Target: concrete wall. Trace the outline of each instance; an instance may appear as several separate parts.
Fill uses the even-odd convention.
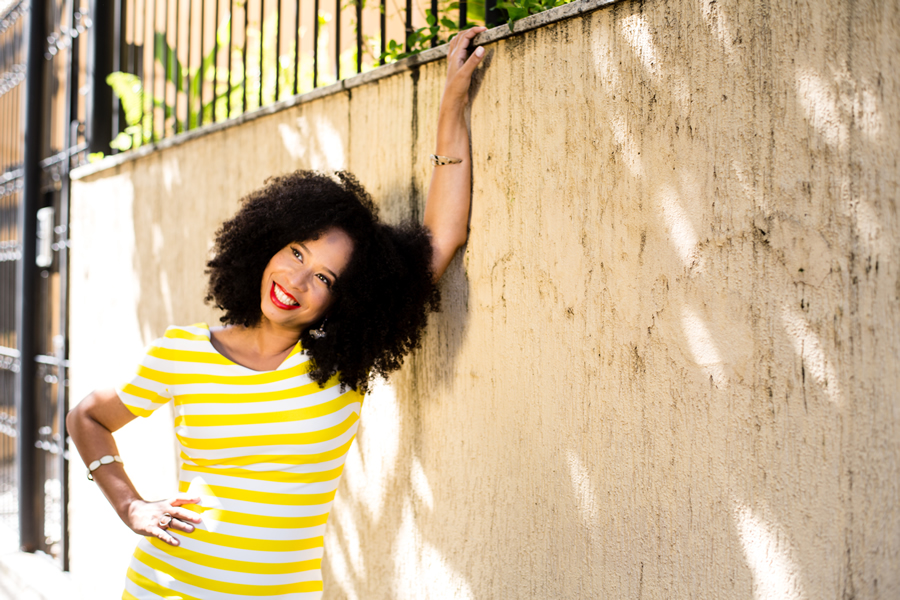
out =
[[[900,9],[896,2],[673,0],[623,3],[491,44],[471,108],[474,185],[471,237],[443,280],[444,308],[431,321],[424,347],[368,399],[328,530],[325,572],[328,599],[765,598],[900,598],[900,191]],[[118,379],[118,370],[167,325],[215,318],[203,304],[203,265],[214,229],[268,175],[298,168],[347,168],[358,175],[392,220],[422,212],[445,64],[437,62],[165,149],[146,157],[85,176],[74,185],[72,315],[73,396]],[[78,551],[98,536],[119,562],[102,566],[116,589],[130,546],[113,521],[91,521],[103,500],[93,488],[75,487],[73,571],[87,581],[97,558]],[[151,463],[172,466],[169,433],[160,435]],[[150,441],[128,433],[130,458],[147,455]]]

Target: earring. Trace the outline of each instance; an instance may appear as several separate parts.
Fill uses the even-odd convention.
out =
[[[309,332],[310,336],[314,339],[321,339],[327,336],[324,328],[327,321],[327,317],[317,329],[310,329]]]

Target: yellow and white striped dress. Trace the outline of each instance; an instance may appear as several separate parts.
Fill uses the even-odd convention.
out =
[[[170,529],[181,545],[174,547],[148,536],[140,540],[132,558],[122,599],[239,600],[266,598],[285,600],[310,600],[322,597],[321,565],[324,530],[348,451],[357,430],[363,395],[342,387],[335,378],[322,388],[307,376],[309,362],[299,343],[276,370],[260,372],[239,365],[219,354],[212,345],[206,323],[185,327],[172,327],[148,349],[133,380],[117,388],[121,399],[134,414],[144,417],[174,399],[175,430],[182,463],[179,473],[179,491],[202,497],[201,504],[185,506],[202,514],[202,521],[191,534]]]

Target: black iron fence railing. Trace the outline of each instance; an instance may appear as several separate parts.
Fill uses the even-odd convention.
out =
[[[17,535],[22,550],[41,550],[56,558],[63,569],[67,569],[67,442],[64,419],[68,407],[67,300],[69,169],[87,160],[86,127],[89,99],[81,92],[88,75],[89,0],[22,0],[7,5],[0,14],[0,529],[0,536]]]
[[[23,184],[23,169],[24,140],[21,126],[24,102],[26,65],[25,41],[27,21],[25,9],[20,3],[12,7],[0,20],[0,527],[3,535],[18,535],[18,510],[17,431],[18,423],[15,398],[16,378],[20,365],[16,334],[16,271],[20,253],[18,227],[18,216]]]
[[[110,64],[97,66],[121,103],[113,102],[110,127],[97,123],[91,136],[91,152],[122,151],[244,113],[372,69],[447,41],[456,32],[471,25],[496,25],[508,17],[495,0],[214,0],[114,0],[110,14],[93,16],[97,43],[107,40],[108,48],[96,48],[97,57],[109,50]],[[556,5],[570,0],[541,0]],[[527,3],[535,0],[512,0]]]

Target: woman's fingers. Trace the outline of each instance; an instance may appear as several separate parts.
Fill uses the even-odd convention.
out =
[[[484,55],[484,47],[477,47],[460,68],[459,73],[467,77],[470,77],[481,61]]]
[[[162,519],[169,517],[168,529],[176,529],[188,533],[194,532],[195,526],[191,523],[198,523],[202,520],[199,514],[183,507],[186,504],[198,504],[201,498],[184,495],[179,495],[168,502],[169,506],[166,510]]]
[[[479,33],[486,30],[486,27],[473,27],[462,32],[459,36],[460,40],[457,47],[463,49],[467,48],[471,40]]]
[[[180,506],[186,504],[198,504],[202,501],[200,497],[193,496],[189,496],[185,494],[180,494],[169,501],[170,506]]]
[[[483,48],[477,48],[467,58],[467,50],[472,39],[488,28],[481,26],[477,26],[461,32],[451,40],[450,49],[448,53],[448,67],[447,80],[445,88],[445,98],[452,103],[460,103],[465,104],[465,98],[470,82],[472,74],[484,56]]]
[[[159,527],[156,527],[152,529],[150,533],[162,541],[168,544],[175,546],[179,546],[179,541],[175,538],[167,533],[166,531]]]
[[[487,30],[487,28],[482,26],[477,26],[463,31],[456,35],[450,42],[450,47],[447,55],[449,56],[459,52],[460,62],[465,59],[465,54],[463,51],[468,47],[471,40],[481,32]]]
[[[457,34],[451,39],[451,43],[457,42],[461,39],[466,38],[466,37],[471,38],[483,31],[487,30],[487,27],[483,26],[474,26],[470,28],[462,31]]]
[[[171,509],[169,512],[174,516],[182,520],[189,521],[200,522],[201,518],[199,514],[184,507],[186,505],[197,505],[201,503],[201,497],[193,497],[186,495],[178,495],[169,502]]]
[[[168,529],[175,529],[187,533],[192,533],[195,529],[194,525],[179,518],[173,518],[168,525]]]
[[[199,523],[201,520],[201,516],[197,513],[193,511],[175,506],[168,512],[174,517],[182,521],[188,522],[189,521]]]
[[[173,531],[190,534],[196,529],[194,523],[198,523],[202,520],[199,514],[181,506],[188,504],[200,504],[200,498],[181,494],[171,499],[153,502],[136,501],[129,510],[126,522],[135,533],[146,536],[154,536],[168,544],[175,546],[180,545],[179,540],[168,532]]]

